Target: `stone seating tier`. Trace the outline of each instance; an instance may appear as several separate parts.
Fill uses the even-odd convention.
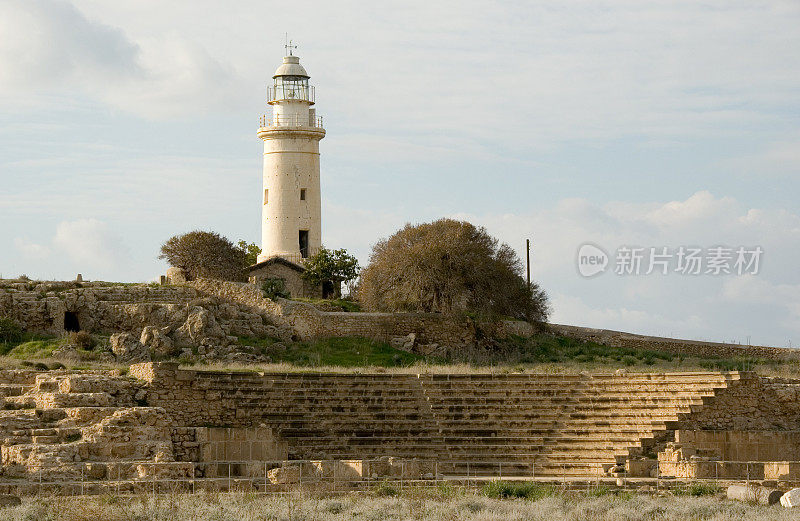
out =
[[[626,456],[668,433],[687,415],[702,409],[719,391],[737,383],[743,377],[738,373],[695,373],[600,375],[556,375],[514,374],[452,375],[289,373],[238,373],[185,371],[174,385],[215,396],[213,405],[223,411],[234,411],[237,423],[268,428],[286,448],[289,459],[356,459],[388,456],[437,460],[451,467],[452,472],[494,476],[501,462],[504,475],[571,476],[596,475]],[[0,410],[0,437],[8,464],[19,466],[43,461],[57,464],[72,457],[85,462],[121,459],[146,462],[174,460],[175,456],[169,428],[195,428],[201,424],[176,424],[169,418],[169,407],[192,407],[183,397],[170,406],[171,391],[161,391],[157,379],[151,385],[158,394],[147,395],[153,406],[136,406],[142,401],[137,393],[145,384],[119,375],[97,374],[8,374],[6,379],[0,371],[0,402],[18,410]]]

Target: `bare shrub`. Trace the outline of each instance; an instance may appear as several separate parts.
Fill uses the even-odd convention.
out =
[[[91,334],[84,330],[76,332],[70,333],[69,338],[69,342],[79,348],[85,350],[92,350],[97,345],[97,341]]]
[[[246,281],[245,270],[247,266],[247,251],[235,245],[228,239],[216,233],[199,230],[171,237],[162,246],[159,258],[167,260],[171,266],[183,269],[190,280],[202,277],[224,280],[237,281]]]
[[[485,229],[463,221],[441,219],[435,222],[413,226],[409,224],[389,238],[379,241],[373,248],[369,264],[362,272],[357,296],[369,309],[377,311],[411,311],[448,313],[469,312],[485,315],[496,315],[540,321],[546,320],[549,310],[547,294],[534,282],[529,288],[523,276],[522,263],[512,248],[489,235]]]

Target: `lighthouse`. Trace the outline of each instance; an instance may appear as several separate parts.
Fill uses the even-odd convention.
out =
[[[321,206],[319,142],[325,135],[321,117],[316,115],[314,86],[309,85],[309,76],[290,44],[286,46],[287,54],[273,76],[273,81],[267,90],[267,103],[272,106],[272,115],[262,116],[257,134],[263,142],[262,251],[258,259],[260,264],[271,259],[280,259],[300,266],[304,259],[317,252],[322,244],[321,231]]]

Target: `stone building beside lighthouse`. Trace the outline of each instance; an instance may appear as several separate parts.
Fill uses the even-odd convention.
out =
[[[292,52],[292,46],[287,46],[287,54],[273,76],[273,84],[267,88],[267,103],[272,106],[272,115],[262,116],[257,134],[264,144],[263,161],[262,216],[262,251],[257,263],[249,268],[251,281],[280,278],[293,297],[306,297],[321,296],[322,288],[310,286],[301,279],[304,259],[316,253],[322,245],[321,228],[321,206],[319,142],[325,135],[321,117],[316,116],[314,87],[309,84],[309,75]]]

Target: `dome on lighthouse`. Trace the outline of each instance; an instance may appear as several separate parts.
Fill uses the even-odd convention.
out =
[[[291,55],[283,57],[283,63],[278,67],[273,76],[275,78],[282,76],[292,76],[310,78],[303,66],[299,62],[299,57]]]

